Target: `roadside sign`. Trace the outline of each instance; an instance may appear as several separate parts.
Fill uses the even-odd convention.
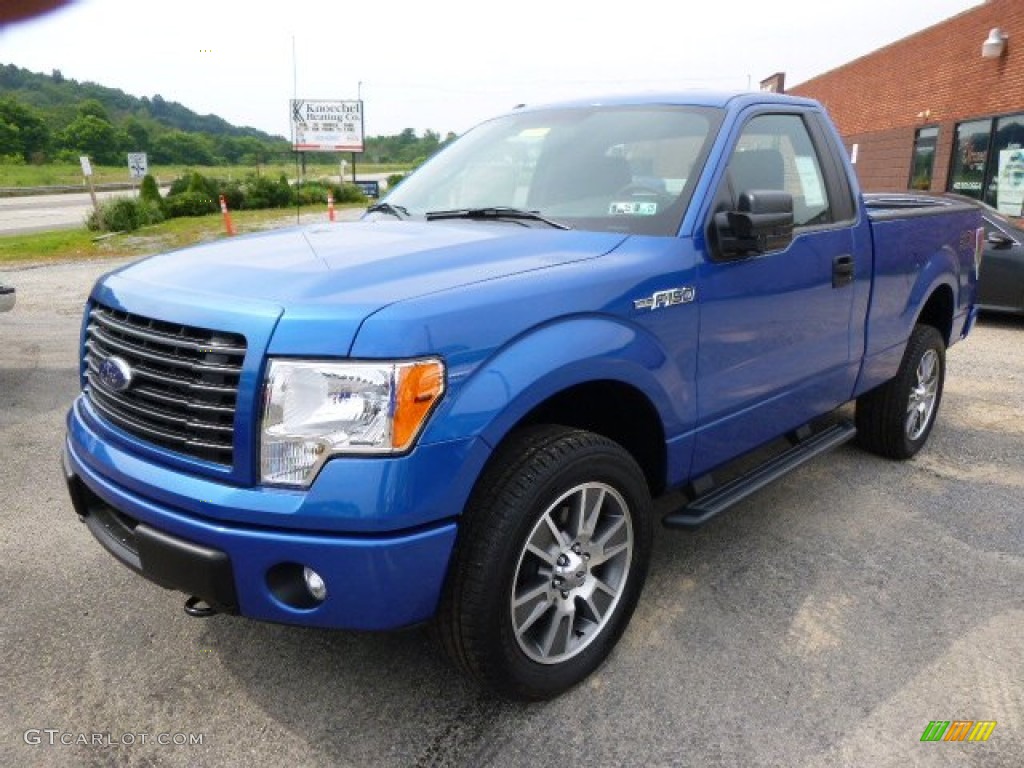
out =
[[[379,198],[379,182],[375,180],[358,180],[354,182],[356,186],[360,188],[364,195],[370,198]]]
[[[364,148],[362,101],[340,101],[291,99],[291,117],[294,151],[346,152],[363,152]]]
[[[94,211],[98,212],[99,208],[92,180],[93,173],[90,161],[88,156],[79,156],[82,171],[88,185],[89,191],[93,206]]]
[[[148,172],[148,158],[145,152],[138,153],[127,153],[128,166],[131,178],[136,179],[143,178]]]

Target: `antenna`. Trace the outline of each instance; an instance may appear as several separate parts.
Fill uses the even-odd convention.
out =
[[[293,117],[292,127],[292,141],[295,155],[296,175],[296,187],[295,191],[296,207],[296,224],[300,224],[300,210],[301,206],[299,193],[301,182],[300,162],[298,149],[296,147],[296,137],[294,119]],[[296,39],[293,33],[292,38],[293,68],[293,104],[298,101],[297,92],[297,66]]]

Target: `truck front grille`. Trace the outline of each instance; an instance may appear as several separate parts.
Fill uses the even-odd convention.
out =
[[[114,425],[142,439],[190,456],[229,466],[233,463],[234,418],[240,375],[246,348],[244,336],[156,320],[95,304],[89,312],[85,343],[86,384],[85,393],[96,410]],[[100,368],[111,357],[131,371],[127,386],[105,381]]]

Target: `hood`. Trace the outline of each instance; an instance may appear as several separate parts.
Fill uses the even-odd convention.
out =
[[[291,354],[346,354],[362,319],[389,304],[466,285],[596,257],[613,249],[626,238],[623,234],[528,228],[505,222],[417,222],[363,221],[351,223],[316,225],[230,239],[153,257],[120,270],[111,282],[119,285],[147,283],[159,294],[194,294],[203,305],[225,304],[230,307],[263,304],[281,313],[271,350]],[[330,338],[329,350],[324,348],[323,339]],[[319,344],[319,353],[310,348]]]

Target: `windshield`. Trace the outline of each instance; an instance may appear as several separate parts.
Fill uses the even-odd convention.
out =
[[[492,120],[474,128],[408,178],[387,197],[387,202],[418,218],[430,213],[493,208],[536,212],[551,220],[572,228],[640,234],[675,235],[721,115],[718,110],[693,107],[592,107],[516,113]],[[526,222],[532,226],[544,226],[543,222]]]

